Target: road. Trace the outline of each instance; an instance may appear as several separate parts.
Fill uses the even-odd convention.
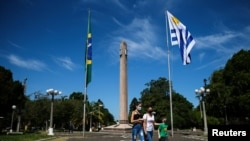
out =
[[[113,131],[114,132],[85,132],[84,137],[82,133],[83,132],[75,132],[70,134],[67,132],[55,132],[55,134],[50,141],[131,141],[131,133],[117,133]],[[202,135],[202,133],[192,132],[181,132],[179,131],[174,133],[174,136],[169,136],[169,141],[207,141],[207,138]],[[153,136],[153,140],[156,141],[158,141],[157,134],[157,132],[155,132]]]

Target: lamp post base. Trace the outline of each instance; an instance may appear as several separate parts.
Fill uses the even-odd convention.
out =
[[[54,129],[50,127],[48,130],[48,135],[54,136],[52,135],[54,135],[53,130]]]
[[[205,135],[203,136],[205,136],[209,135],[208,134],[207,130],[206,132],[205,130],[203,134]]]

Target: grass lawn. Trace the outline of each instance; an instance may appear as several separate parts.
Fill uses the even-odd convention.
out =
[[[41,139],[51,138],[51,136],[49,136],[45,133],[41,132],[36,132],[34,133],[25,133],[21,135],[10,134],[8,135],[4,134],[0,135],[0,141],[35,141]]]

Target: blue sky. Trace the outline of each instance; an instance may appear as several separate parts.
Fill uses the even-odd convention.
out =
[[[171,57],[170,64],[171,79],[173,82],[173,89],[184,96],[185,98],[196,106],[198,105],[198,101],[195,97],[194,90],[203,86],[203,79],[211,76],[212,72],[223,67],[228,59],[235,53],[241,49],[250,49],[250,2],[247,0],[169,0],[115,0],[0,0],[0,65],[12,71],[14,80],[18,80],[22,81],[28,77],[26,94],[28,95],[38,91],[45,94],[47,89],[52,88],[62,91],[62,95],[68,95],[73,92],[84,92],[84,55],[87,30],[87,11],[90,7],[92,14],[93,57],[92,80],[88,87],[88,96],[90,101],[95,101],[101,99],[117,120],[119,117],[119,44],[124,40],[128,46],[128,105],[133,97],[139,98],[142,90],[146,88],[145,83],[156,80],[160,77],[168,77],[166,24],[165,17],[165,10],[168,10],[184,24],[189,30],[196,42],[191,52],[192,60],[191,64],[184,66],[182,64],[178,46],[170,46]],[[30,96],[34,99],[34,94]]]

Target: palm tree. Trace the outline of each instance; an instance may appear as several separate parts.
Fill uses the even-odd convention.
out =
[[[90,131],[92,130],[91,127],[92,129],[92,125],[94,122],[96,126],[98,122],[98,125],[104,122],[103,121],[104,114],[101,109],[103,109],[100,107],[103,107],[103,104],[100,104],[100,102],[91,102],[87,104],[88,105],[87,108],[88,114],[86,115],[86,119],[88,119],[86,123],[89,125],[90,129]]]

